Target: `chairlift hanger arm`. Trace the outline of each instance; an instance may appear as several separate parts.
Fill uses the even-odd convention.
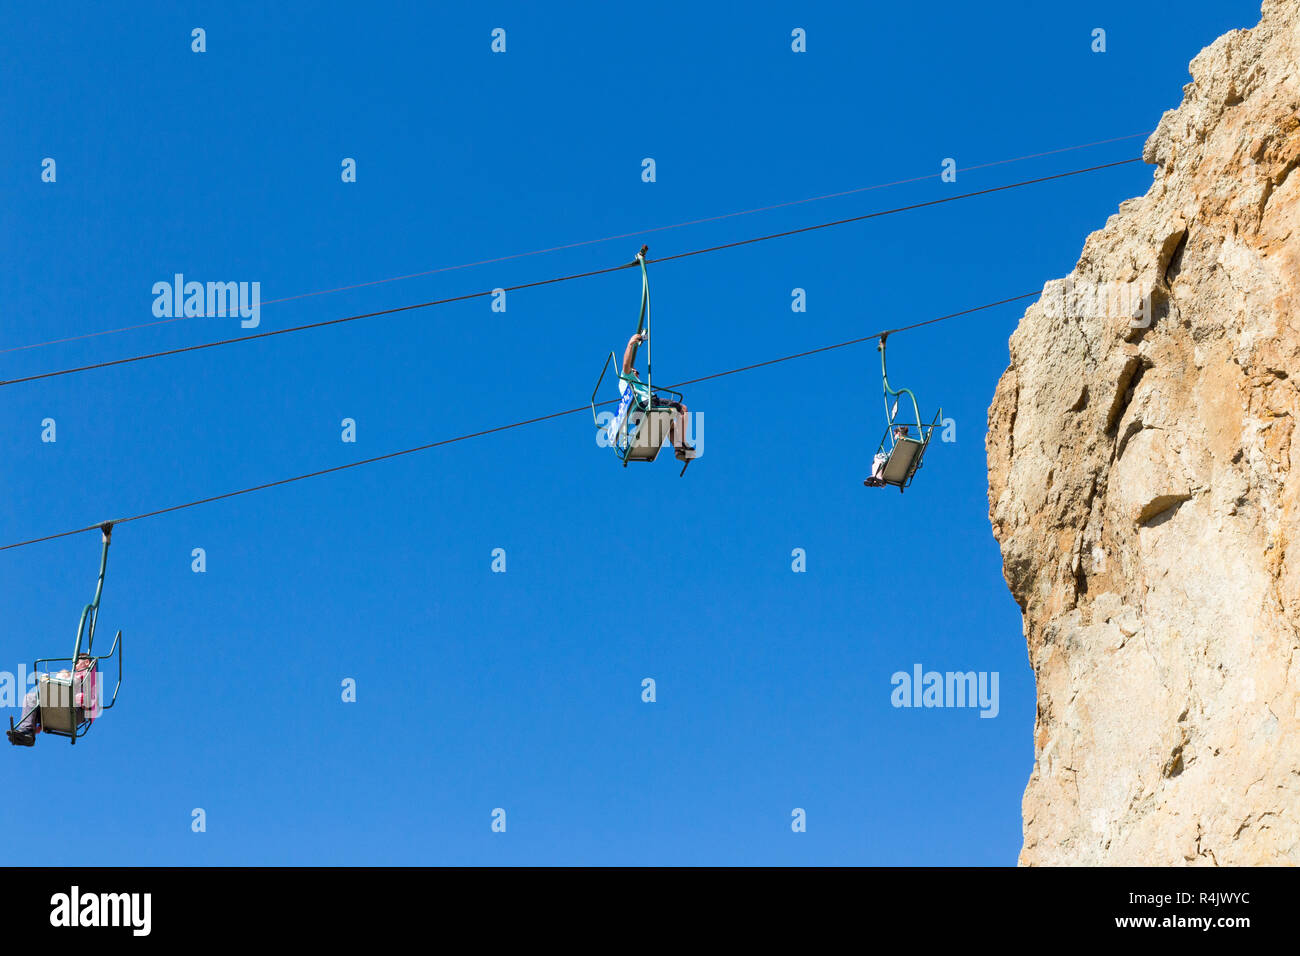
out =
[[[93,654],[93,640],[106,572],[108,551],[111,542],[112,522],[106,522],[101,525],[102,537],[101,563],[99,569],[96,588],[93,600],[84,607],[79,623],[73,658],[74,666],[80,655],[83,635],[86,639],[86,653]]]
[[[644,329],[648,337],[650,314],[650,303],[648,277],[646,262],[646,256],[649,246],[644,244],[634,260],[640,265],[643,281],[643,291],[637,330],[638,334]]]
[[[100,602],[106,571],[107,556],[110,544],[113,522],[106,522],[100,525],[102,533],[102,544],[101,561],[93,604],[97,610]]]
[[[910,399],[914,409],[915,420],[919,429],[921,421],[918,404],[914,394],[910,389],[905,388],[895,389],[890,386],[887,375],[886,358],[886,340],[889,333],[887,332],[880,336],[878,347],[880,354],[885,407],[887,420],[890,426],[890,434],[892,442],[892,427],[896,419],[897,402],[895,402],[895,411],[890,410],[889,398],[893,396],[897,398],[905,394]]]
[[[637,329],[627,344],[620,372],[624,376],[630,375],[634,367],[639,346],[642,342],[649,343],[650,307],[648,276],[645,257],[649,246],[644,244],[633,262],[640,266],[643,282],[642,294]],[[649,355],[649,345],[647,345],[648,353],[647,380],[650,374]]]
[[[640,266],[643,282],[641,305],[637,328],[638,336],[642,334],[643,327],[647,351],[647,372],[646,381],[649,388],[652,384],[652,351],[653,345],[650,339],[651,314],[650,295],[646,257],[648,250],[648,244],[643,244],[635,259]]]

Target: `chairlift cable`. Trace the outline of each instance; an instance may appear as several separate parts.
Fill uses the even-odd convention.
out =
[[[337,287],[294,294],[264,301],[263,306],[349,291],[394,282],[499,263],[666,231],[694,226],[882,189],[911,184],[941,177],[943,173],[937,172],[853,188],[836,192],[777,203],[592,239],[580,240],[539,249],[356,283]],[[1011,158],[963,166],[960,171],[969,172],[1149,136],[1150,130],[1106,139],[1033,153]],[[176,316],[128,326],[73,335],[57,339],[0,349],[0,354],[29,350],[184,321],[192,317]]]
[[[392,459],[475,438],[543,422],[589,410],[589,404],[494,427],[364,459],[306,473],[114,520],[113,526],[154,517],[272,488]],[[677,383],[674,387],[686,386],[880,339],[881,334],[894,334],[912,330],[1040,295],[1040,290],[1002,299],[933,318],[841,342],[707,375]],[[101,529],[105,522],[97,522],[91,525],[0,546],[1,552]],[[599,403],[603,405],[613,404],[614,399]]]
[[[7,386],[165,357],[326,327],[355,321],[466,301],[496,294],[497,288],[445,298],[257,333],[47,372],[1,381],[0,386]],[[721,251],[762,242],[911,211],[1140,162],[1141,156],[940,198],[729,242],[661,257],[647,262],[662,263]],[[636,266],[637,260],[614,266],[504,287],[505,292],[518,291],[607,274]]]

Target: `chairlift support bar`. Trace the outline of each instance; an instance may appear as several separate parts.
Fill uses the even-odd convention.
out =
[[[886,362],[886,340],[889,333],[886,332],[879,337],[878,350],[880,354],[886,418],[890,426],[889,432],[891,450],[894,444],[892,434],[896,419],[898,400],[905,394],[911,401],[914,411],[914,421],[918,430],[922,427],[918,404],[914,394],[910,389],[906,388],[895,389],[890,386],[887,375]],[[896,399],[891,412],[890,401],[891,395]]]
[[[647,353],[647,373],[646,386],[653,395],[652,384],[652,356],[653,342],[651,334],[651,313],[650,292],[646,262],[646,254],[648,250],[648,245],[643,245],[636,257],[636,261],[640,266],[643,282],[642,298],[638,323],[637,333],[641,334],[643,326],[645,330]]]
[[[101,525],[102,537],[102,546],[101,559],[94,599],[84,607],[79,624],[76,642],[72,659],[76,661],[80,653],[83,634],[87,639],[86,654],[93,654],[93,640],[97,621],[98,611],[105,579],[108,552],[111,541],[112,522],[107,522]],[[89,618],[89,627],[87,633],[87,622]]]
[[[653,394],[652,387],[652,343],[650,334],[651,314],[650,295],[645,256],[648,250],[648,245],[644,245],[634,260],[640,266],[643,282],[642,294],[637,329],[638,336],[645,330],[647,350],[647,379],[645,383],[635,382],[639,385],[643,384],[649,394]],[[592,394],[591,401],[593,420],[598,425],[595,399],[611,362],[618,362],[615,354],[612,350],[607,358]],[[621,365],[616,365],[618,377],[630,384],[635,381],[622,373]]]

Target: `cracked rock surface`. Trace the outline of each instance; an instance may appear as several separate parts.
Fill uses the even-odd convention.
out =
[[[1182,106],[1165,114],[1143,150],[1155,178],[1147,195],[1124,202],[1101,230],[1089,236],[1073,274],[1048,284],[1010,339],[1010,360],[988,412],[989,517],[1002,552],[1004,577],[1023,613],[1025,638],[1037,685],[1034,768],[1024,796],[1022,865],[1300,864],[1300,481],[1289,480],[1300,371],[1300,1],[1266,0],[1258,26],[1222,36],[1193,60]]]

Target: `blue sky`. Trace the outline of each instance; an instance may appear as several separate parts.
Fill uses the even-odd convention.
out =
[[[883,426],[876,350],[866,344],[698,385],[685,397],[704,418],[704,455],[681,480],[672,461],[621,468],[581,414],[120,527],[114,536],[99,636],[123,629],[126,676],[118,706],[75,747],[50,737],[4,754],[10,796],[0,814],[10,864],[1013,864],[1020,846],[1020,798],[1033,762],[1034,681],[986,515],[985,414],[1022,308],[1012,305],[891,338],[891,377],[955,422],[956,442],[935,445],[906,495],[861,486]],[[1150,130],[1179,101],[1189,59],[1221,33],[1258,22],[1256,2],[1181,4],[959,4],[925,9],[893,4],[534,5],[319,4],[297,11],[257,3],[7,4],[1,14],[0,349],[148,322],[157,280],[258,281],[269,300],[934,173],[946,156],[958,160],[957,183],[923,182],[501,263],[263,306],[260,331],[617,265],[648,240],[653,257],[1138,155],[1141,138],[982,170],[963,167]],[[501,314],[485,299],[0,389],[0,544],[67,530],[584,404],[609,349],[620,349],[635,326],[640,280],[628,271],[511,294]],[[1150,183],[1150,168],[1138,164],[653,267],[656,381],[677,382],[1032,291],[1073,268],[1085,236]],[[0,669],[71,650],[77,615],[93,589],[99,536],[88,534],[0,553]],[[237,319],[209,317],[0,355],[0,380],[241,334]],[[998,673],[999,712],[891,707],[892,673],[924,669]],[[192,28],[206,29],[207,52],[190,52]],[[807,30],[807,53],[790,50],[793,28]],[[792,289],[806,289],[807,313],[791,312]],[[356,444],[340,441],[342,419],[357,421]],[[343,158],[357,160],[357,182],[340,181]],[[807,833],[791,832],[792,809],[807,811]],[[191,549],[206,549],[207,572],[191,571]],[[57,182],[40,181],[44,157],[56,159]],[[506,53],[489,50],[495,27],[506,29]],[[1095,27],[1107,30],[1105,54],[1090,51]],[[57,442],[40,441],[44,418],[57,421]],[[506,573],[491,572],[494,548],[506,549]],[[644,677],[656,680],[657,701],[640,700]]]

